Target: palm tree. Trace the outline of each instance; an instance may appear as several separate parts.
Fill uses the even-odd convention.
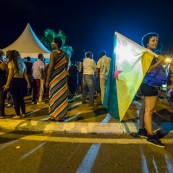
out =
[[[73,50],[73,48],[71,46],[65,45],[63,47],[62,45],[62,50],[66,52],[69,56],[69,58],[71,58]]]
[[[56,37],[56,32],[55,34],[54,30],[50,29],[46,29],[44,32],[44,36],[42,36],[40,40],[46,48],[50,51],[52,51],[51,43],[54,37]]]
[[[64,50],[69,56],[70,59],[73,51],[73,48],[71,46],[65,45],[66,40],[66,36],[65,33],[60,30],[59,31],[57,34],[54,30],[50,29],[46,29],[44,32],[44,36],[42,36],[40,40],[46,48],[50,51],[52,51],[51,43],[55,37],[60,37],[62,40],[62,50]]]

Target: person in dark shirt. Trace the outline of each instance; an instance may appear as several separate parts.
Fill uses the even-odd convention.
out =
[[[24,62],[26,66],[27,70],[28,77],[30,82],[31,87],[28,89],[28,91],[27,95],[31,95],[33,86],[33,79],[32,74],[32,70],[33,62],[32,64],[31,59],[29,56],[25,58],[28,60]]]
[[[79,84],[78,82],[79,88],[79,92],[82,93],[82,85],[83,71],[83,59],[82,59],[79,64],[78,72],[79,76]]]
[[[3,87],[6,83],[7,79],[8,68],[6,63],[4,62],[5,52],[1,50],[0,51],[0,119],[3,119],[5,116],[5,103],[6,95],[6,91],[3,91]]]
[[[68,82],[70,95],[72,95],[72,96],[76,94],[77,90],[77,84],[78,86],[77,79],[78,70],[75,64],[75,62],[72,62],[71,66],[69,68],[69,72],[68,70],[69,74],[69,77]]]

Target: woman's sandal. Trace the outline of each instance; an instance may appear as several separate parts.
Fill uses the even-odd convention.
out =
[[[49,118],[49,121],[51,121],[55,122],[56,120],[53,118]]]
[[[21,119],[21,117],[17,115],[13,116],[13,119]]]
[[[62,117],[56,120],[59,122],[65,122],[66,118],[66,116]]]
[[[64,122],[66,118],[66,116],[59,118],[54,118],[50,117],[49,120],[49,121],[58,122]]]

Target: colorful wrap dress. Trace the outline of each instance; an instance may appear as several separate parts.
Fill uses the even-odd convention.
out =
[[[65,117],[67,113],[68,97],[68,93],[67,76],[67,72],[66,67],[67,63],[68,63],[66,58],[65,57],[66,53],[63,51],[61,51],[57,56],[55,59],[55,63],[53,72],[50,79],[49,94],[49,114],[52,119],[59,120]]]

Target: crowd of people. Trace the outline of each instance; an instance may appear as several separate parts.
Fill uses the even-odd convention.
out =
[[[60,38],[54,38],[51,44],[53,50],[50,55],[50,60],[49,64],[45,64],[45,59],[42,53],[38,54],[38,58],[36,62],[31,62],[31,58],[27,57],[25,63],[17,50],[10,50],[5,53],[0,49],[0,119],[5,118],[5,100],[11,97],[12,101],[11,105],[14,105],[14,107],[16,114],[13,118],[18,119],[27,116],[24,98],[27,95],[31,95],[32,99],[32,104],[44,104],[43,99],[45,94],[49,96],[49,109],[50,121],[56,121],[63,122],[67,116],[68,96],[74,96],[79,93],[82,95],[82,104],[87,104],[92,107],[95,106],[94,99],[94,95],[99,93],[101,97],[101,103],[103,103],[105,90],[110,67],[111,59],[107,56],[105,51],[101,51],[99,59],[97,63],[94,60],[93,53],[89,51],[85,52],[85,58],[78,62],[73,61],[69,62],[69,58],[67,53],[61,49],[62,41]],[[152,70],[157,68],[163,72],[163,68],[161,64],[164,60],[164,56],[158,55],[160,56],[154,57],[150,67],[144,78],[144,79],[139,89],[143,96],[142,106],[139,115],[139,136],[146,137],[148,141],[160,147],[164,147],[164,145],[155,133],[153,135],[152,122],[152,116],[156,103],[158,95],[158,91],[161,84],[157,86],[153,85],[147,81],[147,77]],[[142,45],[151,51],[156,52],[159,41],[159,37],[157,33],[147,33],[142,39]],[[167,78],[167,91],[168,101],[173,100],[173,65],[170,61],[169,71]],[[5,55],[8,62],[4,62]],[[86,99],[88,94],[89,100]]]
[[[82,94],[82,104],[87,104],[87,93],[89,97],[89,106],[94,106],[94,94],[101,94],[103,102],[103,96],[104,90],[106,83],[100,85],[100,75],[102,79],[103,73],[105,73],[104,79],[106,80],[108,74],[110,63],[110,58],[107,57],[105,51],[100,52],[100,58],[97,65],[93,58],[93,54],[89,51],[85,53],[86,57],[79,62],[74,61],[70,61],[67,53],[62,50],[61,51],[62,41],[60,38],[54,38],[54,39],[51,45],[53,50],[50,56],[50,60],[49,64],[46,64],[44,55],[42,53],[38,54],[38,59],[34,62],[31,61],[31,57],[21,58],[20,52],[16,50],[10,50],[6,52],[0,50],[1,61],[0,62],[0,88],[1,86],[0,95],[0,117],[1,119],[5,118],[5,107],[14,107],[16,114],[13,118],[15,119],[19,119],[27,116],[25,105],[24,96],[31,96],[31,104],[36,104],[40,105],[45,103],[43,100],[44,97],[49,97],[49,113],[51,121],[64,121],[67,114],[68,99],[78,94]],[[104,58],[109,60],[108,61],[100,60]],[[4,105],[7,100],[7,106]]]

